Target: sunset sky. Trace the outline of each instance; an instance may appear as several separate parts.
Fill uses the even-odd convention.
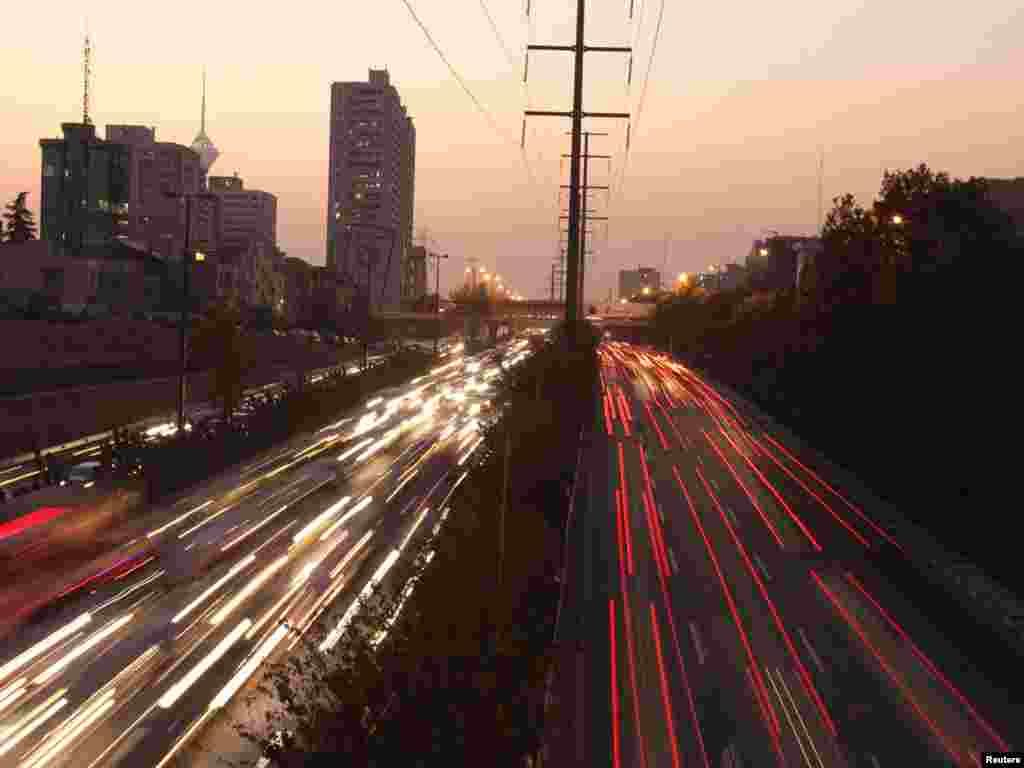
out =
[[[524,295],[546,297],[558,240],[558,184],[567,183],[568,119],[530,118],[524,163],[519,148],[522,108],[567,110],[571,104],[571,53],[532,53],[527,90],[521,84],[525,43],[572,43],[575,1],[533,0],[530,23],[524,15],[525,0],[485,0],[508,50],[504,52],[477,0],[409,0],[416,12],[498,128],[477,110],[428,42],[403,1],[262,3],[178,1],[172,4],[91,4],[87,21],[80,3],[58,2],[9,4],[0,18],[0,106],[0,201],[28,189],[30,206],[38,211],[41,137],[58,137],[61,122],[81,120],[81,48],[86,23],[95,43],[92,118],[101,131],[108,122],[156,125],[158,139],[190,144],[198,129],[201,69],[208,67],[208,133],[222,153],[212,172],[241,175],[247,185],[277,194],[279,244],[290,254],[323,265],[330,81],[365,80],[368,68],[387,68],[417,127],[415,227],[453,258],[441,268],[444,292],[462,278],[465,257],[474,255]],[[608,197],[594,193],[594,207],[611,222],[597,237],[588,295],[605,297],[620,267],[667,264],[670,275],[743,258],[764,229],[808,235],[816,228],[818,147],[825,147],[824,198],[850,192],[870,201],[884,168],[903,168],[923,162],[957,176],[1024,176],[1024,7],[1019,0],[949,3],[902,0],[667,3],[649,84],[638,115],[661,0],[635,0],[634,20],[628,18],[629,0],[590,2],[587,39],[590,45],[635,45],[633,86],[626,88],[626,56],[594,52],[586,57],[587,110],[633,111],[632,146],[623,183]],[[586,127],[611,135],[592,139],[591,152],[614,155],[611,177],[617,178],[626,146],[624,121],[593,120]],[[610,184],[607,163],[594,161],[592,183]]]

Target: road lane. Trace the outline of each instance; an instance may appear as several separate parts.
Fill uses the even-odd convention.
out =
[[[164,764],[214,719],[265,662],[288,652],[320,613],[332,620],[356,598],[378,566],[392,562],[414,534],[429,533],[446,513],[443,504],[478,442],[473,437],[488,402],[484,380],[500,372],[492,354],[456,358],[377,403],[371,400],[360,419],[293,445],[262,465],[242,469],[232,490],[183,512],[151,531],[160,556],[118,582],[98,589],[43,620],[0,657],[0,765],[47,765]],[[528,355],[524,341],[507,347],[505,366],[515,365]]]
[[[963,661],[940,644],[923,648],[884,606],[889,601],[920,631],[912,606],[886,596],[891,586],[879,581],[874,561],[903,550],[894,536],[836,487],[810,470],[774,435],[767,433],[695,373],[659,354],[630,345],[605,343],[601,348],[601,392],[584,469],[603,489],[588,497],[590,526],[601,526],[600,535],[574,539],[566,613],[587,615],[594,633],[602,616],[605,642],[586,659],[591,681],[602,664],[614,669],[615,706],[600,706],[588,695],[589,764],[649,765],[720,763],[726,756],[812,768],[888,765],[911,758],[922,764],[975,765],[982,750],[1008,748],[1005,716],[994,726],[984,700],[1001,701],[990,686],[956,671]],[[599,596],[572,581],[597,579],[600,562],[615,581],[627,585]],[[631,696],[630,662],[638,680],[638,697]],[[607,661],[614,636],[615,664]]]

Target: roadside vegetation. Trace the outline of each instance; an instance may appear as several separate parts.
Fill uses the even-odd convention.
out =
[[[992,467],[984,459],[992,422],[982,409],[1001,380],[994,359],[984,354],[995,342],[980,297],[998,306],[1000,269],[1020,260],[1024,246],[1009,216],[992,204],[983,179],[957,180],[923,166],[884,175],[876,201],[862,206],[851,194],[836,198],[822,230],[824,252],[805,267],[797,289],[769,295],[749,288],[704,296],[689,290],[656,307],[655,336],[696,366],[757,402],[767,413],[860,478],[869,487],[954,550],[985,565],[992,575],[1020,595],[1024,588],[1008,538],[999,539],[1004,514],[982,496],[993,480]],[[974,516],[979,525],[967,524],[964,513]]]
[[[243,419],[232,416],[240,391],[238,360],[223,362],[217,372],[218,395],[225,417],[206,427],[198,427],[173,439],[147,443],[142,435],[133,435],[113,447],[111,454],[123,472],[141,471],[146,480],[151,503],[173,494],[302,433],[319,429],[375,391],[400,385],[426,371],[435,360],[431,354],[408,348],[357,376],[346,376],[340,368],[316,382],[308,381],[301,387],[289,387],[283,395],[261,401]],[[231,343],[229,339],[222,339],[221,344]],[[224,336],[232,337],[229,329]]]
[[[346,766],[523,766],[539,747],[544,720],[544,685],[554,654],[553,635],[564,524],[582,427],[593,421],[597,338],[588,329],[578,350],[568,351],[558,332],[500,384],[493,403],[503,406],[495,421],[487,427],[478,460],[450,496],[444,525],[392,571],[397,576],[373,591],[334,649],[323,655],[316,647],[323,630],[313,629],[299,652],[269,669],[259,686],[247,695],[272,701],[265,724],[237,726],[242,734],[274,752],[280,766],[334,765],[342,754]],[[280,750],[270,747],[274,732],[290,733]],[[411,584],[416,586],[403,606],[402,595]],[[388,633],[378,646],[373,642],[385,628]]]

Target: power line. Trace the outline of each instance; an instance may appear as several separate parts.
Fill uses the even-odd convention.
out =
[[[649,81],[652,70],[661,30],[665,5],[665,1],[661,0],[648,65],[642,86],[636,113],[631,123],[634,127],[638,126],[643,110]],[[620,192],[625,180],[630,155],[631,145],[628,140],[617,181],[613,185],[611,197],[615,198]],[[641,6],[641,14],[643,9]]]
[[[513,69],[517,68],[517,63],[512,55],[511,50],[505,42],[491,13],[490,12],[485,0],[479,0],[480,6],[487,20],[496,39],[503,50],[507,60]]]
[[[451,74],[459,84],[478,110],[485,118],[499,136],[508,142],[508,138],[503,132],[492,115],[477,98],[451,63],[413,8],[409,0],[402,0],[413,19],[420,28],[431,45],[449,70]],[[531,182],[536,185],[537,183],[525,153],[521,151],[520,156],[527,174]]]
[[[487,120],[495,131],[501,135],[501,130],[491,114],[482,104],[472,92],[461,76],[450,62],[427,28],[419,18],[408,0],[402,0],[413,19],[421,29],[428,41],[445,64],[452,75],[472,101],[478,110]]]

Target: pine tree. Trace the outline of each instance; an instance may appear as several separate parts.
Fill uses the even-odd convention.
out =
[[[36,239],[36,226],[33,215],[26,205],[27,192],[20,192],[13,201],[6,206],[6,211],[3,216],[7,223],[6,228],[6,238],[8,242],[18,243]]]

